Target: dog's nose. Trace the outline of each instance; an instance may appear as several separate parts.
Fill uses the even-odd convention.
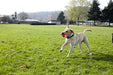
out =
[[[61,35],[65,33],[63,33],[63,32],[59,34]]]

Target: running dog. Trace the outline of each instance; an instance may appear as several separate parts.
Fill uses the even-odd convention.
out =
[[[70,44],[70,50],[67,56],[68,58],[72,52],[73,49],[75,45],[79,44],[79,46],[81,50],[82,53],[83,50],[81,46],[82,42],[84,42],[87,46],[89,50],[90,53],[91,51],[91,50],[89,46],[88,39],[89,38],[87,38],[85,33],[88,31],[92,31],[89,29],[85,29],[84,32],[80,33],[74,33],[74,32],[70,27],[69,29],[69,25],[67,25],[66,29],[62,32],[61,33],[62,36],[66,38],[65,41],[65,42],[61,47],[60,52],[62,52],[64,47],[68,44]]]

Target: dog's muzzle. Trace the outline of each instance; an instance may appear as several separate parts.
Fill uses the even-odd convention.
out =
[[[59,34],[62,35],[65,33],[63,32],[61,33]]]
[[[66,37],[67,34],[66,34],[63,32],[59,34],[63,37]]]

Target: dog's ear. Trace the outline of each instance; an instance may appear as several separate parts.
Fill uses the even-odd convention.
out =
[[[73,30],[69,30],[73,33],[75,32]]]

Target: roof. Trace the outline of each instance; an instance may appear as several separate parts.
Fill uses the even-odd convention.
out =
[[[33,19],[25,19],[25,21],[34,21],[41,22],[39,20]]]

